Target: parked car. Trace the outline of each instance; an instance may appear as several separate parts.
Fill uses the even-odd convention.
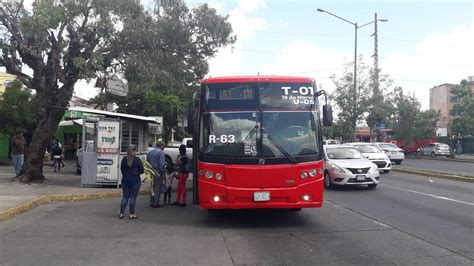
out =
[[[338,140],[323,140],[323,145],[339,145],[342,143]]]
[[[448,157],[451,156],[452,152],[451,148],[447,144],[441,143],[429,143],[422,145],[417,151],[417,155],[421,156],[422,155],[430,155],[433,157],[440,156],[444,156]]]
[[[366,185],[370,188],[375,188],[380,181],[380,174],[377,165],[367,159],[353,146],[341,145],[324,145],[325,161],[325,168],[324,181],[325,187],[330,188],[334,185]]]
[[[396,144],[385,142],[374,142],[376,143],[372,143],[381,150],[385,152],[386,155],[390,158],[391,162],[396,163],[394,164],[400,165],[405,158],[404,150],[395,145]]]
[[[191,138],[183,138],[183,140],[179,143],[175,144],[171,144],[165,147],[164,150],[166,162],[167,164],[171,164],[176,165],[176,161],[179,154],[179,146],[183,144],[186,145],[186,155],[190,158],[192,159],[193,155],[193,139]]]
[[[370,143],[360,142],[356,142],[352,143],[348,143],[348,144],[353,146],[360,152],[368,159],[370,160],[378,166],[379,171],[382,171],[386,173],[390,172],[392,165],[389,157],[381,150],[374,145]]]

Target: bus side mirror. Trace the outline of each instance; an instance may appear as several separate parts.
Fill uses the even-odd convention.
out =
[[[332,126],[333,122],[332,106],[327,104],[326,104],[324,105],[323,106],[323,126],[330,127],[328,126]]]
[[[188,109],[187,120],[187,132],[192,135],[194,134],[194,110],[195,109],[192,108]]]

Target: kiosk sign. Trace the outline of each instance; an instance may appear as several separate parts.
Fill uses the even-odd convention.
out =
[[[97,127],[98,131],[97,138],[98,136],[97,143],[97,153],[109,153],[114,154],[118,153],[119,149],[120,125],[119,121],[99,121]]]

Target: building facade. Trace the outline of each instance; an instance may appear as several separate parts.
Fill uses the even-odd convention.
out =
[[[430,89],[430,110],[438,110],[440,113],[440,117],[436,125],[436,129],[447,129],[450,121],[454,118],[449,113],[452,108],[456,102],[452,98],[451,90],[457,86],[456,84],[443,84],[434,87]]]
[[[452,97],[451,90],[459,84],[441,84],[430,89],[430,109],[440,111],[440,117],[436,125],[437,131],[437,136],[446,136],[449,131],[448,128],[450,123],[454,118],[450,113],[454,105],[459,102]],[[466,79],[474,92],[474,76],[470,76]]]

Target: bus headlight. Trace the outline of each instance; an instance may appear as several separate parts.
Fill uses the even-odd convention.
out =
[[[211,171],[206,171],[205,176],[207,177],[205,178],[211,179],[213,176],[213,172]]]
[[[312,169],[309,171],[309,175],[312,177],[314,177],[318,174],[317,173],[316,169]]]
[[[309,176],[308,175],[306,172],[302,172],[301,174],[301,178],[304,179],[305,179]]]
[[[218,180],[221,180],[222,178],[223,177],[221,173],[217,173],[215,177],[217,181]]]
[[[309,195],[303,195],[302,198],[304,201],[309,201],[311,198],[311,196]]]

